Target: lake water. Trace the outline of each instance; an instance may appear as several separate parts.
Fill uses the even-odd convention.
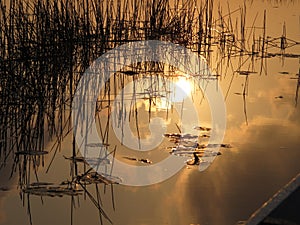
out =
[[[103,216],[96,207],[100,205],[113,224],[143,225],[158,224],[170,224],[231,225],[246,219],[258,208],[290,180],[300,172],[300,104],[296,102],[299,83],[300,26],[299,1],[246,2],[247,16],[247,26],[251,27],[257,12],[257,23],[262,26],[263,8],[267,8],[267,35],[274,37],[281,37],[283,24],[286,23],[286,37],[299,43],[296,46],[285,49],[285,53],[295,54],[297,57],[285,57],[277,56],[264,59],[264,66],[260,74],[261,60],[254,60],[252,69],[251,57],[244,56],[245,66],[239,68],[240,72],[235,72],[241,58],[233,58],[230,66],[225,59],[222,63],[223,68],[221,72],[225,74],[224,68],[228,67],[226,74],[218,81],[225,98],[227,124],[223,143],[230,144],[231,148],[220,148],[221,155],[216,157],[211,166],[200,172],[197,166],[187,166],[182,163],[182,169],[172,177],[162,182],[147,186],[131,186],[120,184],[106,185],[102,184],[81,186],[77,184],[78,189],[87,188],[78,196],[65,195],[52,197],[23,193],[18,185],[19,174],[18,170],[10,176],[13,163],[11,158],[6,162],[6,166],[0,170],[0,225],[31,224],[35,225],[60,224],[110,224],[109,220]],[[40,165],[37,170],[39,181],[57,184],[72,179],[71,173],[72,163],[64,158],[72,156],[72,131],[64,139],[61,145],[61,150],[55,153],[54,161],[47,170],[55,151],[50,149],[56,140],[46,142],[45,149],[50,152],[44,158],[44,166]],[[175,146],[161,135],[156,136],[163,142],[150,151],[136,151],[122,146],[110,127],[108,142],[110,152],[116,147],[116,159],[131,165],[142,166],[150,166],[137,161],[129,160],[123,157],[148,158],[155,164],[169,156],[170,147]],[[159,96],[150,116],[164,118],[168,115],[168,122],[161,127],[161,123],[155,124],[155,132],[163,133],[164,125],[168,132],[180,132],[175,124],[180,125],[180,112],[174,112],[162,103]],[[148,117],[149,99],[138,99],[139,125],[141,138],[149,136]],[[199,114],[200,122],[211,128],[212,119],[205,99],[201,102],[201,91],[197,90],[192,94]],[[98,114],[103,127],[106,122],[109,111],[105,109]],[[80,164],[77,169],[80,175],[89,169],[89,165]],[[31,182],[36,182],[34,170],[30,164],[28,168]],[[215,69],[218,56],[213,55],[209,63]],[[184,105],[181,113],[189,115],[189,105]],[[131,121],[131,128],[136,134],[135,121]],[[238,3],[231,2],[232,11],[238,7]],[[242,94],[246,85],[247,95]],[[117,110],[118,106],[113,106],[112,111]],[[188,86],[183,80],[183,88]],[[146,147],[151,149],[151,141]],[[126,93],[125,98],[133,95]],[[281,52],[275,48],[272,52]],[[132,90],[140,91],[136,86]],[[132,78],[125,78],[128,82]],[[252,70],[256,73],[247,73]],[[141,82],[135,85],[146,84]],[[123,111],[120,115],[126,115]]]

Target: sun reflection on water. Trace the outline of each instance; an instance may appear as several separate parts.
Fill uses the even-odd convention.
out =
[[[174,102],[180,102],[184,101],[184,99],[191,96],[192,88],[192,84],[190,80],[188,78],[179,76],[177,79],[176,83],[172,83],[171,86],[171,90],[173,90],[171,97],[171,101]]]

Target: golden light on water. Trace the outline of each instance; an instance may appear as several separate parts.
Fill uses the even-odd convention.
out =
[[[192,88],[192,84],[189,79],[185,77],[179,76],[177,79],[177,81],[171,85],[172,93],[173,93],[171,97],[171,101],[174,102],[180,102],[184,101],[184,99],[190,96],[191,96]]]
[[[168,89],[170,93],[163,97],[162,97],[155,99],[155,109],[161,109],[163,110],[170,109],[173,103],[179,102],[183,102],[186,98],[191,97],[191,96],[193,89],[193,83],[187,78],[182,76],[178,76],[175,80],[170,81]]]
[[[187,96],[190,96],[192,91],[192,85],[191,83],[187,78],[183,77],[179,77],[177,83],[176,81],[176,85],[180,88],[185,92]]]
[[[3,0],[0,5],[0,38],[1,42],[0,61],[0,103],[3,108],[0,121],[0,225],[15,224],[63,224],[103,224],[136,224],[236,224],[247,219],[263,202],[269,198],[291,178],[299,172],[300,105],[298,95],[300,88],[299,61],[299,1],[239,1],[130,1],[62,1],[57,5],[43,1],[33,1]],[[176,175],[162,182],[142,187],[125,185],[133,176],[142,181],[147,175],[139,177],[139,171],[131,171],[117,177],[111,176],[117,167],[117,160],[139,170],[154,166],[171,156],[174,147],[200,146],[189,151],[201,151],[211,139],[213,143],[233,146],[230,148],[220,147],[221,155],[207,171],[200,172],[198,166],[183,167]],[[110,52],[119,49],[138,59],[127,66],[128,57],[120,64],[114,63],[123,57],[121,53],[102,70],[87,70],[87,74],[101,73],[119,68],[104,85],[97,99],[95,112],[89,110],[88,104],[77,104],[73,109],[83,109],[72,123],[71,107],[74,96],[84,99],[83,92],[89,89],[93,90],[106,76],[101,77],[92,85],[75,95],[76,88],[84,69],[95,59],[104,53],[108,60],[114,57]],[[213,112],[219,112],[219,105],[215,104],[217,98],[209,98],[207,84],[216,79],[216,90],[224,95],[226,107],[226,130],[224,140],[220,142],[211,137],[213,132],[218,133],[219,123],[215,119]],[[129,43],[154,39],[177,43],[176,51],[156,46],[165,57],[157,56],[154,61],[141,61],[152,57],[141,53],[151,45],[143,45],[133,49],[121,47]],[[185,62],[195,64],[186,57],[178,57],[181,46],[188,49],[181,54],[193,52],[206,58],[207,69],[197,64],[186,67]],[[87,134],[89,123],[95,121],[96,125],[92,133],[100,137],[100,142],[91,142],[87,139],[76,145],[75,133]],[[95,168],[106,167],[99,176],[94,171],[90,173],[88,162]],[[153,168],[149,176],[164,175],[167,169],[159,171]],[[86,121],[87,126],[80,129],[76,128],[75,121]],[[179,138],[171,142],[166,136],[175,132]],[[85,160],[87,149],[96,154]],[[172,65],[172,61],[181,62],[180,66]],[[194,139],[185,140],[189,135],[198,137]],[[85,145],[83,155],[78,149]],[[47,200],[36,201],[39,197]]]

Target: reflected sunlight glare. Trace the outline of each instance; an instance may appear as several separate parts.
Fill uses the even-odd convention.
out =
[[[171,98],[171,101],[174,102],[182,102],[185,98],[190,96],[192,91],[192,85],[190,81],[187,78],[183,77],[178,77],[178,79],[175,84],[174,82],[173,84],[172,91],[173,89],[173,94]]]

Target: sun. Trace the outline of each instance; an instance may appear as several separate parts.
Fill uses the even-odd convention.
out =
[[[181,77],[178,77],[176,82],[175,83],[173,90],[173,94],[172,99],[174,102],[182,102],[185,98],[190,96],[192,91],[192,85],[188,78],[179,76]]]
[[[183,77],[178,77],[178,81],[176,83],[177,86],[183,90],[186,94],[187,95],[191,95],[192,87],[191,83],[187,78]]]
[[[193,84],[188,77],[184,76],[177,76],[176,79],[168,81],[168,90],[165,96],[155,99],[155,102],[156,110],[159,109],[163,110],[171,108],[172,104],[175,103],[179,103],[183,102],[186,98],[191,97],[193,89]]]

